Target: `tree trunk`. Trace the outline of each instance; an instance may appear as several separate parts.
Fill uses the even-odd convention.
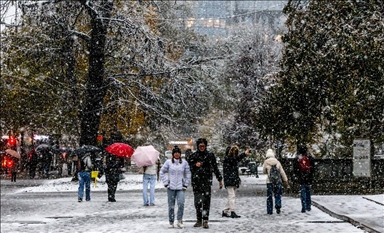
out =
[[[91,29],[92,27],[91,37],[89,43],[89,71],[86,89],[85,104],[81,114],[81,128],[80,145],[97,145],[97,137],[103,105],[103,100],[107,90],[104,79],[105,67],[105,51],[104,51],[106,42],[108,22],[112,8],[113,3],[108,1],[103,1],[97,13],[93,8],[89,8],[88,11],[91,17]]]

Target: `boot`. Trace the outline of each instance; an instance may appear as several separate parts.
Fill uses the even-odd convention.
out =
[[[222,212],[222,217],[231,217],[230,214],[223,211]]]
[[[209,220],[204,220],[203,223],[203,228],[208,229],[209,228],[208,221]]]
[[[239,218],[242,217],[238,215],[234,212],[231,212],[231,216],[230,217],[235,218]]]
[[[197,221],[194,225],[194,227],[201,227],[202,225],[202,224],[201,220],[197,220]]]
[[[168,228],[174,228],[174,223],[173,222],[169,222],[169,224]]]

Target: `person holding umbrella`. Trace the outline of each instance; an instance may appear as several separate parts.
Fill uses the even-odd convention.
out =
[[[115,195],[118,183],[120,180],[120,175],[122,172],[123,167],[124,169],[124,157],[117,156],[113,154],[109,153],[108,153],[106,157],[106,166],[104,170],[106,178],[106,182],[108,186],[108,201],[111,202],[116,202]],[[99,173],[100,178],[101,177],[103,173]]]
[[[165,162],[160,171],[160,177],[164,185],[167,189],[168,202],[168,206],[169,222],[170,223],[169,228],[174,228],[174,223],[175,213],[174,215],[175,202],[176,200],[178,205],[177,218],[178,221],[177,226],[180,228],[184,228],[183,222],[183,218],[185,197],[185,191],[190,183],[191,175],[190,168],[188,162],[181,159],[181,149],[176,145],[172,151],[172,159],[169,159]],[[168,172],[168,176],[164,175]]]
[[[85,153],[82,157],[78,159],[78,178],[79,182],[78,195],[78,202],[82,202],[84,193],[84,184],[85,186],[85,191],[86,201],[90,201],[90,191],[91,173],[93,166],[90,153]]]

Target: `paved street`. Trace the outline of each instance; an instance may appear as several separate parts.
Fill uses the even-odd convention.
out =
[[[106,192],[100,191],[92,191],[91,196],[92,200],[88,202],[77,203],[77,192],[43,192],[13,193],[17,188],[33,185],[43,185],[44,180],[20,180],[14,184],[7,180],[1,180],[1,232],[108,232],[169,232],[166,196],[165,189],[156,189],[156,207],[142,207],[142,195],[140,190],[118,190],[116,195],[117,203],[107,202]],[[304,214],[300,213],[300,200],[296,197],[283,196],[283,207],[281,215],[267,215],[265,208],[265,197],[264,193],[265,185],[259,185],[244,187],[237,192],[236,204],[238,208],[237,213],[243,217],[239,219],[221,218],[221,212],[226,202],[227,195],[226,190],[219,190],[215,181],[213,188],[213,194],[210,218],[210,229],[194,228],[195,214],[193,206],[193,195],[191,190],[187,189],[184,218],[186,229],[174,229],[180,232],[285,232],[366,232],[381,232],[366,228],[360,229],[350,223],[348,219],[337,218],[337,214],[332,216],[327,213],[327,208],[321,207],[320,209],[314,206],[311,212]]]

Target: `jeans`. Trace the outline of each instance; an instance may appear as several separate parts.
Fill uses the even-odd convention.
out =
[[[155,203],[155,191],[156,177],[155,173],[154,175],[148,174],[144,174],[143,177],[143,195],[144,205],[156,204]],[[150,198],[148,202],[148,199],[148,184],[150,187]]]
[[[177,220],[180,221],[183,219],[184,208],[185,196],[185,191],[183,190],[173,190],[169,189],[167,190],[168,198],[168,208],[169,218],[169,222],[174,222],[174,218],[175,216],[174,212],[175,206],[175,201],[177,201],[178,210],[177,211]]]
[[[305,212],[307,210],[311,210],[311,185],[300,185],[301,201],[302,206],[302,210],[300,211]]]
[[[282,206],[281,201],[282,189],[282,185],[280,184],[278,185],[274,188],[272,184],[268,182],[267,187],[267,212],[268,214],[272,214],[273,212],[273,201],[272,196],[274,193],[275,203],[275,208],[281,208]]]
[[[90,186],[91,176],[90,172],[82,171],[80,172],[78,172],[79,188],[78,189],[78,198],[81,198],[82,200],[84,193],[84,186],[85,184],[86,196],[86,201],[90,201]]]

